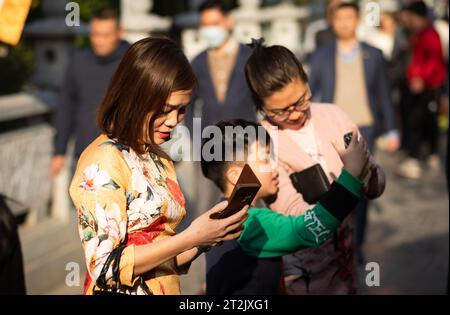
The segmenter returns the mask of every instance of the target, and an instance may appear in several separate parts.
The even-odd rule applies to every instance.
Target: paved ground
[[[367,272],[362,268],[361,273],[361,293],[366,294],[445,294],[448,276],[449,242],[449,207],[448,196],[444,172],[437,173],[429,170],[425,173],[421,180],[413,181],[398,178],[393,173],[398,163],[398,157],[379,153],[378,158],[387,171],[388,184],[386,192],[380,200],[373,204],[369,211],[370,219],[365,249],[367,262],[377,262],[380,267],[380,287],[367,287],[364,282]]]

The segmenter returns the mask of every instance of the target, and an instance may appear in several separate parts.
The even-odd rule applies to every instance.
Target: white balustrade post
[[[165,32],[169,30],[172,24],[172,18],[162,17],[150,13],[153,7],[153,0],[121,0],[121,20],[122,26],[125,32],[125,38],[128,42],[132,43],[149,36],[154,32]]]
[[[286,47],[297,54],[301,54],[302,31],[300,21],[310,16],[310,10],[305,7],[300,7],[288,2],[283,2],[275,6],[264,8],[264,14],[267,20],[270,21],[270,28],[268,32],[266,40],[268,45],[281,45]]]
[[[239,42],[244,43],[250,43],[252,38],[259,38],[263,36],[262,22],[264,22],[264,18],[260,7],[262,2],[261,0],[238,0],[239,7],[237,9],[233,10],[232,15],[235,23],[234,28],[234,36]]]

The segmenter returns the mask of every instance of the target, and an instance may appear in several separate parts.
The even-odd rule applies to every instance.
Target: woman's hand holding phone
[[[238,238],[242,232],[244,222],[248,217],[247,211],[249,207],[247,206],[243,207],[240,211],[226,218],[218,220],[210,218],[211,215],[217,212],[223,211],[228,205],[228,201],[225,201],[218,204],[214,207],[194,220],[185,232],[186,232],[189,237],[193,238],[193,243],[197,246],[214,246],[221,242]]]

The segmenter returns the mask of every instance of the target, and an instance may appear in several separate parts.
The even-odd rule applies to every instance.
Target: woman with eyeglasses
[[[247,217],[247,206],[236,214],[221,220],[210,219],[210,214],[224,210],[228,202],[222,202],[193,221],[187,229],[178,234],[174,232],[186,214],[185,200],[177,182],[174,166],[169,157],[159,147],[170,139],[172,130],[182,121],[196,83],[196,78],[186,57],[175,43],[166,38],[152,37],[137,42],[129,48],[114,75],[98,112],[97,122],[103,133],[87,147],[80,157],[70,188],[70,194],[78,213],[78,228],[84,251],[88,270],[84,288],[85,294],[180,294],[179,275],[187,272],[192,261],[199,256],[203,248],[236,238],[240,235],[242,225]]]
[[[301,190],[296,189],[290,178],[291,174],[302,171],[317,164],[321,166],[325,175],[330,183],[337,178],[343,165],[333,145],[344,147],[344,135],[356,126],[337,105],[311,103],[312,95],[308,85],[308,78],[301,64],[292,52],[281,46],[264,47],[259,39],[253,42],[253,52],[247,62],[245,70],[248,83],[258,110],[264,117],[262,124],[278,142],[278,152],[279,192],[275,199],[268,201],[270,208],[287,215],[301,215],[314,205],[308,203]],[[284,277],[287,294],[356,294],[356,268],[353,242],[354,224],[354,213],[345,220],[333,239],[318,248],[302,250],[284,257]],[[371,171],[366,179],[366,194],[373,198],[378,197],[384,190],[384,175],[380,167],[372,162]]]

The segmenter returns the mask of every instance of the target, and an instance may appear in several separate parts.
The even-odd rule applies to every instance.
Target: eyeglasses
[[[309,92],[308,98],[305,100],[300,100],[295,104],[292,105],[284,109],[280,110],[272,111],[263,109],[263,110],[268,117],[277,122],[283,122],[287,120],[290,116],[293,111],[301,112],[305,112],[310,109],[310,104],[312,97],[311,92]]]

